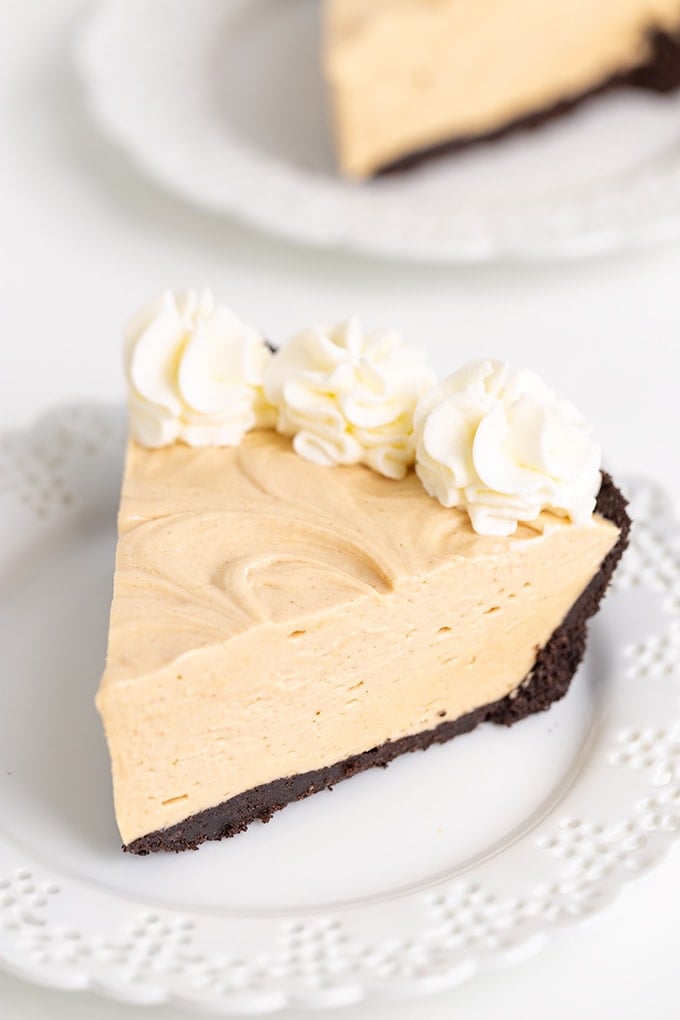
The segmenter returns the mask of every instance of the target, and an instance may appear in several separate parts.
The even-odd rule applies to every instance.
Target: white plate
[[[69,988],[89,987],[132,1002],[172,1002],[219,1013],[272,1011],[287,1005],[325,1007],[373,996],[431,992],[533,952],[555,931],[600,909],[630,879],[659,859],[680,827],[680,528],[668,518],[660,495],[646,484],[634,486],[634,540],[592,633],[587,659],[565,700],[508,730],[487,725],[444,746],[401,758],[388,769],[366,773],[284,811],[232,840],[206,845],[194,854],[135,857],[121,854],[112,811],[107,753],[92,701],[104,655],[125,415],[118,410],[96,407],[53,412],[31,431],[0,438],[0,601],[2,620],[0,707],[0,963],[34,982]]]
[[[336,246],[393,258],[437,262],[471,262],[503,257],[531,258],[584,256],[680,235],[680,95],[665,97],[629,90],[603,96],[573,114],[539,130],[363,185],[345,182],[336,174],[318,58],[319,0],[144,0],[110,0],[96,9],[78,38],[78,57],[93,110],[103,129],[130,152],[149,176],[185,198],[220,213],[234,214],[269,232],[320,246]]]

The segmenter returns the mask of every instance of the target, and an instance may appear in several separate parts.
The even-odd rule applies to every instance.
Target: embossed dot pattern
[[[656,786],[662,786],[680,779],[680,726],[674,725],[670,729],[662,727],[653,727],[626,729],[619,734],[616,748],[610,753],[609,760],[613,765],[630,767],[637,770],[649,770],[651,783]]]
[[[10,433],[0,438],[0,496],[10,496],[16,499],[39,519],[47,519],[68,511],[78,503],[79,494],[73,480],[73,465],[95,460],[105,454],[121,449],[125,428],[122,415],[96,407],[68,407],[50,413],[40,421],[32,433]]]

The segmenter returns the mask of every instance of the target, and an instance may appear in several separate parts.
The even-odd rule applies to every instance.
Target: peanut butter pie
[[[596,611],[628,538],[625,500],[600,468],[600,453],[583,418],[534,374],[482,359],[436,382],[424,354],[390,330],[364,331],[358,321],[304,330],[273,354],[258,332],[204,295],[166,293],[137,316],[128,330],[126,355],[131,425],[122,492],[107,662],[97,699],[111,753],[116,815],[125,849],[135,853],[194,848],[203,841],[232,835],[290,803],[405,752],[447,740],[487,720],[508,725],[564,696],[584,652],[587,619]]]
[[[611,85],[626,84],[664,92],[680,86],[680,0],[506,0],[326,0],[324,62],[334,108],[338,154],[344,174],[358,179],[439,149],[494,137],[520,125],[534,125],[575,105],[579,101]]]

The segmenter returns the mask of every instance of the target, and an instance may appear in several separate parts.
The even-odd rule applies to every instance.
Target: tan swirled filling
[[[525,678],[537,654],[594,574],[619,535],[615,526],[601,518],[579,527],[546,513],[508,539],[475,535],[464,512],[444,508],[427,494],[412,471],[402,482],[385,479],[364,467],[326,468],[310,464],[292,451],[289,441],[268,430],[248,434],[239,448],[192,448],[179,444],[155,451],[129,445],[122,495],[107,664],[97,700],[111,753],[117,819],[124,842],[170,825],[262,783],[324,767],[390,740],[425,730],[506,695]]]
[[[324,62],[332,94],[340,163],[346,175],[364,177],[414,151],[426,149],[447,140],[489,134],[536,111],[546,110],[563,100],[590,91],[613,76],[630,71],[644,63],[651,55],[650,31],[657,28],[673,34],[680,29],[680,0],[485,0],[327,0]]]

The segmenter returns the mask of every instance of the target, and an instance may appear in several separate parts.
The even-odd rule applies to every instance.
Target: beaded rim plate
[[[78,36],[76,56],[94,116],[105,133],[129,152],[148,177],[200,207],[238,217],[267,232],[316,246],[337,247],[395,259],[436,263],[482,262],[505,257],[517,259],[576,258],[677,237],[680,232],[680,98],[624,90],[593,100],[574,113],[543,128],[361,185],[343,181],[336,172],[325,93],[319,66],[319,2],[311,0],[204,0],[198,5],[179,0],[107,0],[94,9]]]
[[[125,420],[122,409],[93,406],[56,409],[30,430],[0,437],[0,599],[3,615],[0,703],[0,965],[29,980],[61,988],[90,988],[122,1000],[143,1003],[169,1002],[214,1013],[267,1013],[289,1006],[317,1008],[352,1003],[367,997],[430,993],[532,953],[556,932],[603,908],[625,884],[658,861],[680,829],[680,526],[671,519],[663,494],[645,482],[630,483],[633,540],[591,633],[587,659],[562,703],[509,729],[487,726],[424,754],[413,754],[292,807],[242,835],[186,854],[136,858],[120,853],[113,819],[103,738],[91,702],[103,656]]]

